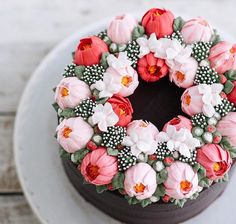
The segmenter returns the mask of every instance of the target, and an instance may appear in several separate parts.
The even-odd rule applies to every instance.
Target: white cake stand
[[[51,105],[54,102],[52,89],[56,86],[62,77],[61,75],[66,64],[71,62],[71,53],[75,48],[79,39],[95,33],[101,31],[107,22],[103,21],[82,31],[78,32],[61,43],[46,57],[35,71],[24,92],[18,111],[15,125],[14,140],[15,158],[18,174],[26,197],[34,212],[42,223],[61,224],[79,224],[112,224],[119,223],[101,212],[91,205],[84,201],[82,197],[78,194],[70,183],[64,172],[58,152],[58,145],[56,141],[53,137],[57,123],[56,114]],[[196,217],[186,222],[188,224],[192,224],[197,223],[201,224],[206,223],[211,224],[228,222],[226,224],[231,224],[236,223],[236,214],[235,209],[236,193],[234,184],[236,181],[236,175],[234,175],[227,189],[223,195],[206,210]]]

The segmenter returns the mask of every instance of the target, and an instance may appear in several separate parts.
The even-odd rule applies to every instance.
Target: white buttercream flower
[[[91,118],[93,124],[98,124],[98,126],[100,130],[105,132],[107,131],[107,127],[115,125],[119,120],[118,116],[115,113],[112,108],[111,104],[107,102],[105,105],[99,104],[93,109],[94,113]]]
[[[170,68],[177,67],[175,66],[180,65],[186,62],[189,57],[191,56],[192,50],[190,46],[183,46],[178,40],[174,39],[173,40],[166,38],[162,38],[157,41],[157,45],[155,49],[155,53],[154,56],[158,58],[165,59],[167,64]]]
[[[103,80],[96,81],[94,84],[92,84],[90,88],[93,90],[93,89],[97,89],[99,92],[99,98],[109,97],[113,97],[112,96],[120,91],[121,87],[118,79],[114,79],[116,78],[108,73],[104,73]]]
[[[167,148],[171,151],[177,151],[182,155],[189,158],[191,157],[191,151],[195,150],[196,148],[200,146],[200,141],[192,136],[190,130],[183,128],[181,128],[178,132],[174,126],[169,125],[167,128],[166,132],[160,132],[157,137],[157,141],[160,142],[167,142]]]
[[[199,84],[198,87],[199,93],[203,95],[202,97],[203,105],[202,111],[206,116],[211,117],[216,113],[214,106],[216,106],[222,103],[222,99],[220,95],[223,89],[223,85],[221,84],[214,84],[210,85],[204,84]]]
[[[119,57],[116,57],[112,54],[110,54],[107,58],[107,62],[109,66],[117,70],[123,69],[132,65],[132,61],[129,60],[127,56],[127,52],[120,52],[118,56]]]
[[[140,51],[139,58],[141,58],[146,55],[150,53],[151,52],[155,52],[156,47],[158,47],[158,41],[156,37],[155,33],[151,34],[148,40],[147,37],[141,37],[137,39],[137,43],[138,43],[140,47]]]

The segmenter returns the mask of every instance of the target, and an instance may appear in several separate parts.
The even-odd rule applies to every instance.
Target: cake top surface
[[[140,21],[127,14],[114,17],[105,30],[95,35],[81,39],[73,54],[73,62],[66,67],[62,79],[55,89],[55,106],[60,123],[56,129],[56,136],[61,148],[61,155],[71,159],[86,182],[96,186],[98,193],[108,190],[117,191],[127,199],[130,204],[140,203],[143,207],[161,200],[166,203],[173,203],[182,207],[187,200],[196,199],[203,189],[211,186],[214,182],[228,181],[228,172],[236,155],[236,114],[235,110],[236,100],[236,45],[223,40],[205,19],[199,17],[186,21],[179,17],[175,17],[171,11],[163,9],[154,8],[146,12]]]

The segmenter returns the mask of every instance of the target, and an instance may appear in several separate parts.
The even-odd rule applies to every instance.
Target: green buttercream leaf
[[[117,149],[107,148],[107,151],[108,155],[113,156],[117,156],[119,152]]]
[[[84,70],[85,72],[85,67],[83,66],[76,66],[75,69],[75,75],[80,79],[83,75]]]
[[[228,138],[224,137],[223,137],[220,143],[220,144],[224,149],[229,150],[230,150],[231,146],[230,142],[229,142]]]
[[[175,200],[174,203],[176,205],[181,208],[182,208],[187,200],[188,199],[182,199],[178,200]]]
[[[236,79],[236,70],[231,70],[225,73],[226,78],[232,81],[235,81]]]
[[[69,109],[65,109],[59,113],[59,116],[62,117],[69,118],[77,116],[76,115],[74,111],[74,109],[68,108]]]
[[[105,69],[108,67],[107,58],[109,55],[109,54],[110,53],[107,52],[103,53],[101,58],[100,63]]]
[[[112,186],[114,190],[119,189],[124,187],[124,174],[119,172],[119,173],[116,174],[112,181]]]
[[[63,158],[70,159],[71,157],[70,153],[66,152],[63,148],[60,148],[59,153],[60,157]]]
[[[128,200],[129,205],[132,205],[140,203],[140,201],[134,197],[129,197],[128,196],[124,197]]]
[[[134,40],[138,39],[138,38],[143,36],[145,32],[145,30],[143,26],[139,25],[136,27],[135,27],[132,33],[132,39]]]
[[[199,168],[200,170],[201,165],[198,163],[196,163],[193,168],[195,172],[198,172]]]
[[[99,104],[105,104],[109,98],[108,97],[104,97],[106,98],[103,98],[96,100],[96,103]]]
[[[56,102],[52,104],[52,105],[56,112],[58,112],[59,107],[60,108],[58,104]]]
[[[233,81],[227,80],[225,84],[224,83],[224,87],[223,91],[227,94],[228,94],[233,90],[234,86],[235,85],[231,82]]]
[[[211,186],[212,182],[211,180],[206,177],[202,178],[199,182],[199,186],[204,187],[210,188],[209,187]]]
[[[236,158],[236,147],[231,147],[227,150],[229,150],[231,158]]]
[[[108,189],[107,185],[103,185],[99,186],[96,186],[96,189],[97,193],[101,194],[102,193]]]
[[[198,176],[199,180],[200,180],[206,176],[206,171],[204,167],[200,166],[198,170],[198,174],[197,172]]]
[[[87,149],[81,149],[79,150],[74,153],[73,154],[73,162],[77,163],[81,163],[84,158],[89,152],[89,150]]]
[[[216,30],[214,30],[214,33],[211,38],[212,46],[216,45],[217,44],[221,41],[220,35],[218,35]]]
[[[160,183],[164,183],[167,178],[168,174],[167,170],[165,169],[161,170],[157,175],[157,182]]]
[[[181,18],[183,17],[178,17],[174,20],[173,29],[174,27],[174,31],[180,31],[185,23],[185,21]]]
[[[141,201],[141,205],[143,208],[147,206],[152,203],[150,199],[145,199]]]
[[[222,179],[224,183],[225,182],[228,182],[229,180],[229,176],[227,172]]]
[[[156,190],[153,196],[157,197],[158,198],[163,197],[165,194],[165,189],[163,185],[161,184],[162,185],[158,185]]]

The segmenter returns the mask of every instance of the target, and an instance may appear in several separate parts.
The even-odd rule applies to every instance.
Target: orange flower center
[[[181,181],[180,186],[180,188],[182,192],[184,195],[189,193],[192,188],[192,183],[186,180],[182,180],[184,181]]]
[[[141,183],[137,184],[134,186],[134,188],[135,192],[138,193],[143,193],[146,187],[147,186],[145,186]]]
[[[146,128],[148,125],[146,122],[142,121],[141,120],[140,127]]]
[[[121,82],[125,87],[128,87],[133,80],[131,76],[125,75],[127,76],[123,76]]]
[[[157,66],[155,65],[150,66],[148,67],[148,71],[150,75],[154,75],[155,74],[157,70]]]
[[[93,46],[90,44],[85,44],[81,46],[82,51],[83,50],[89,49]]]
[[[60,92],[62,97],[68,96],[69,94],[69,90],[67,88],[63,87],[62,87]]]
[[[191,96],[187,94],[187,96],[186,94],[184,98],[185,100],[185,104],[189,106],[191,102]]]
[[[126,115],[126,111],[125,108],[121,107],[119,107],[119,115],[124,116],[122,115]]]
[[[177,81],[182,82],[185,80],[185,74],[179,71],[177,71],[175,75],[176,75]]]
[[[230,50],[231,55],[232,54],[235,54],[236,52],[236,47],[232,47]]]
[[[158,11],[157,11],[152,14],[155,16],[160,16],[161,14],[160,15]]]
[[[213,165],[213,170],[215,173],[215,175],[220,176],[225,175],[223,174],[227,171],[228,167],[227,163],[224,161],[220,161],[222,162],[215,162]]]
[[[73,130],[68,127],[66,127],[63,131],[63,133],[62,133],[65,138],[69,138],[70,134],[72,131]]]
[[[216,172],[220,170],[221,168],[220,163],[216,162],[213,164],[213,170]]]
[[[92,181],[92,180],[96,179],[99,174],[99,168],[98,166],[89,164],[86,169],[87,174],[90,180]]]

